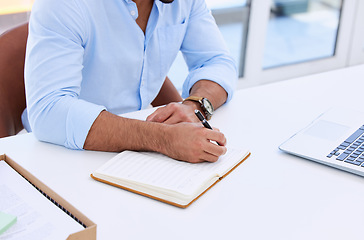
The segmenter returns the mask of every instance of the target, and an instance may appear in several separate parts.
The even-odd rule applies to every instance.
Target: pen
[[[211,129],[212,131],[212,128],[204,117],[200,111],[196,109],[195,112],[195,114],[201,122],[205,128]]]
[[[195,114],[201,122],[205,128],[211,129],[212,131],[212,128],[204,117],[200,111],[196,109],[195,112]],[[216,143],[220,146],[221,146],[217,141]]]

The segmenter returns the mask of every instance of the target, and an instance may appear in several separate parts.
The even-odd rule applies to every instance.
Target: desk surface
[[[85,151],[72,151],[59,146],[38,142],[31,133],[0,139],[0,153],[5,153],[31,172],[89,217],[98,225],[98,239],[362,239],[363,234],[360,225],[364,218],[364,209],[361,204],[364,198],[364,178],[283,153],[278,150],[278,146],[287,138],[310,122],[321,113],[336,104],[362,107],[364,65],[310,76],[238,91],[231,102],[217,111],[211,123],[225,133],[231,145],[242,146],[251,150],[252,156],[226,178],[215,186],[187,209],[181,209],[95,181],[89,177],[92,172],[116,154],[112,153]]]

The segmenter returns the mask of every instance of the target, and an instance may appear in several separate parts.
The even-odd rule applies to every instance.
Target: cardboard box
[[[4,161],[32,184],[46,194],[48,199],[54,203],[56,202],[62,207],[60,207],[64,212],[72,217],[77,222],[82,223],[85,229],[75,233],[69,235],[67,240],[96,240],[96,224],[88,218],[77,209],[55,192],[29,172],[23,168],[13,160],[5,155],[0,155],[0,161]],[[56,205],[55,203],[55,207],[59,207]],[[42,194],[41,192],[38,194]]]

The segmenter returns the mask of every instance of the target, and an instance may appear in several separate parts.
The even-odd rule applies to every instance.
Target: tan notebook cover
[[[186,205],[176,204],[178,203],[173,202],[148,194],[120,185],[104,180],[94,176],[91,173],[91,177],[96,180],[113,186],[121,188],[128,191],[142,195],[159,201],[170,204],[174,206],[182,208],[186,208],[189,206],[205,193],[210,189],[217,183],[227,176],[229,174],[235,169],[251,155],[251,154],[249,151],[248,153],[245,158],[244,158],[229,171],[221,177],[210,186],[204,191],[190,202]]]

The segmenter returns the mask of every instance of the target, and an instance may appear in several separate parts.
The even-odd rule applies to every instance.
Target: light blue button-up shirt
[[[190,88],[199,80],[206,79],[214,81],[221,85],[227,92],[230,101],[237,76],[236,67],[227,49],[211,14],[203,0],[176,0],[171,4],[164,4],[156,0],[152,9],[145,35],[136,22],[138,11],[136,4],[130,0],[36,0],[31,13],[26,59],[25,76],[27,103],[27,111],[23,116],[23,123],[30,128],[38,139],[76,149],[82,149],[89,130],[100,112],[105,109],[115,114],[120,114],[145,108],[152,102],[157,95],[172,64],[179,50],[182,51],[190,72],[183,86],[182,97],[188,97]]]

